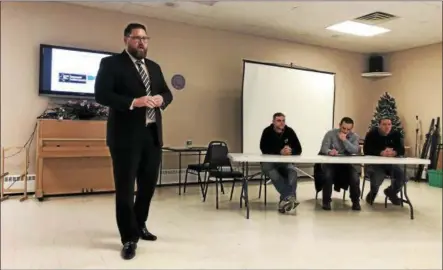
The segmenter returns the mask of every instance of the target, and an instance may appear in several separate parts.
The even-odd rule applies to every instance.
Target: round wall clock
[[[186,82],[184,76],[180,75],[181,74],[177,74],[172,77],[171,82],[172,86],[177,90],[181,90],[184,89]]]

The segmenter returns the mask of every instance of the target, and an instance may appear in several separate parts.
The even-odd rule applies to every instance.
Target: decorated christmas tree
[[[392,122],[392,129],[400,132],[404,139],[404,131],[400,119],[397,114],[397,110],[396,103],[395,99],[391,96],[386,91],[380,98],[377,106],[375,110],[373,118],[370,123],[369,128],[370,129],[377,127],[381,118],[389,118]]]

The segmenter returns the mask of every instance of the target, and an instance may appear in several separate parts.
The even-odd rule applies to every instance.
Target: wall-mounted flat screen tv
[[[101,59],[108,56],[114,55],[116,53],[109,52],[66,47],[52,45],[40,44],[40,62],[39,85],[39,95],[55,97],[78,98],[94,98],[94,91],[95,79],[97,74]]]

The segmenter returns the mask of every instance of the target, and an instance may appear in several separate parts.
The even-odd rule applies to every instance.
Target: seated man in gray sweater
[[[325,135],[321,147],[321,154],[333,156],[358,154],[360,153],[359,138],[357,134],[352,132],[354,121],[348,117],[344,117],[340,122],[339,128],[328,131]],[[360,180],[356,166],[351,164],[322,164],[321,166],[324,177],[324,183],[322,197],[324,210],[331,210],[331,198],[334,175],[338,172],[342,175],[347,175],[348,177],[350,193],[350,197],[352,201],[352,209],[356,211],[361,211],[360,201],[360,196],[361,192],[360,187]]]

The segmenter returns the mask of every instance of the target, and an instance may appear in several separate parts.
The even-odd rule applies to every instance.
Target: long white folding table
[[[250,163],[282,163],[305,164],[344,164],[367,165],[400,165],[404,166],[404,172],[406,176],[406,169],[407,165],[426,165],[430,164],[430,160],[424,159],[400,157],[359,156],[328,156],[324,155],[306,156],[295,156],[269,155],[257,154],[229,153],[228,156],[231,161],[242,165],[244,176],[242,180],[243,186],[243,194],[241,194],[241,200],[244,200],[246,209],[246,218],[249,219],[250,213],[248,191],[249,170],[248,168]],[[407,193],[407,186],[405,182],[403,187],[404,191],[404,197],[403,202],[409,205],[411,219],[414,219],[413,207]]]

